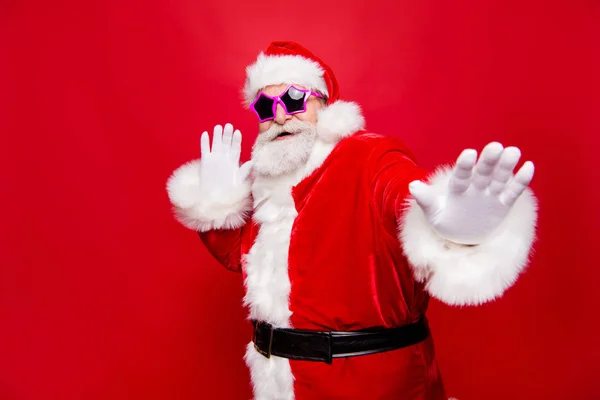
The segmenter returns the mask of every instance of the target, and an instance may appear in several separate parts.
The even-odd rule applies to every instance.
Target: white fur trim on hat
[[[325,95],[329,95],[326,83],[323,77],[324,72],[320,65],[316,62],[300,56],[283,55],[279,56],[268,56],[263,53],[260,53],[255,63],[246,68],[246,72],[247,76],[244,88],[244,101],[248,107],[255,98],[258,92],[263,88],[270,85],[277,85],[285,83],[295,83]]]
[[[435,233],[429,224],[422,210],[413,199],[409,200],[400,228],[400,236],[406,256],[413,268],[416,280],[426,282],[426,288],[431,295],[449,305],[477,305],[491,301],[499,297],[513,285],[528,263],[534,240],[537,217],[537,200],[528,187],[520,196],[497,232],[481,244],[474,246],[464,246],[446,241]],[[441,190],[447,186],[451,175],[451,168],[439,168],[430,180],[432,186]]]

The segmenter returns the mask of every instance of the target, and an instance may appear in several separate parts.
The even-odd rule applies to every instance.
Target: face
[[[309,96],[306,106],[306,110],[307,111],[291,115],[287,115],[281,104],[277,105],[275,118],[276,119],[259,123],[259,128],[260,132],[268,130],[273,123],[283,125],[288,121],[292,120],[305,121],[316,125],[317,119],[317,112],[322,106],[322,100],[314,96]],[[282,94],[289,85],[290,84],[281,84],[279,85],[272,85],[265,87],[262,91],[269,96],[277,96]],[[303,89],[307,89],[300,85],[294,84],[294,86]]]
[[[316,127],[318,111],[323,107],[323,100],[314,96],[309,96],[306,106],[306,111],[291,115],[286,114],[281,104],[277,104],[275,119],[259,123],[259,134],[252,150],[253,169],[259,174],[269,176],[277,176],[294,171],[306,163],[316,140]],[[281,95],[289,85],[282,84],[268,86],[263,89],[264,93],[270,96],[276,96]],[[303,89],[299,84],[294,86]]]

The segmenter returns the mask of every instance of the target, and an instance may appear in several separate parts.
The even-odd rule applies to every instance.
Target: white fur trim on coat
[[[208,192],[202,189],[200,182],[200,160],[195,160],[185,164],[174,171],[167,182],[167,190],[169,198],[174,207],[174,214],[176,219],[187,228],[203,232],[214,229],[232,229],[243,225],[252,209],[251,189],[249,181],[229,188],[218,194]]]
[[[255,62],[246,68],[246,73],[247,77],[244,87],[244,100],[247,107],[251,104],[260,90],[269,85],[277,85],[285,83],[290,84],[295,83],[311,89],[327,96],[328,92],[326,83],[323,77],[324,71],[318,63],[298,55],[281,55],[273,56],[260,53]]]
[[[284,176],[274,177],[257,176],[252,185],[252,190],[255,207],[253,219],[259,226],[259,231],[252,247],[246,257],[246,294],[244,298],[244,305],[248,306],[250,313],[249,318],[268,322],[277,328],[291,328],[290,318],[289,299],[291,288],[288,270],[289,247],[292,229],[297,214],[291,188],[301,180],[302,170]],[[292,400],[294,396],[293,377],[288,359],[273,356],[267,358],[257,352],[251,342],[246,350],[245,361],[250,370],[255,400]]]
[[[409,200],[409,205],[404,214],[400,228],[400,237],[404,251],[414,271],[416,280],[426,283],[426,289],[434,297],[449,305],[478,305],[500,297],[508,288],[512,286],[529,261],[529,256],[535,237],[535,230],[537,219],[537,201],[529,187],[518,199],[496,233],[481,244],[474,246],[464,246],[448,242],[436,234],[430,226],[423,212],[413,199]],[[445,187],[450,179],[451,169],[445,168],[437,171],[430,180],[433,187]]]
[[[317,125],[317,134],[325,143],[335,143],[343,138],[351,135],[365,127],[365,120],[362,114],[360,106],[353,102],[348,102],[339,100],[335,102],[319,111]]]
[[[254,397],[254,400],[295,400],[294,385],[294,379],[289,360],[285,358],[274,356],[267,358],[258,352],[255,348],[253,341],[247,344],[244,360],[250,371],[250,375]]]

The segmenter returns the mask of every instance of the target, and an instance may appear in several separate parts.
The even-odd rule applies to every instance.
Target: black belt
[[[269,359],[271,355],[298,360],[319,361],[331,363],[333,358],[347,357],[365,355],[398,349],[419,343],[429,336],[429,327],[424,318],[415,323],[393,328],[371,329],[344,332],[332,331],[317,331],[281,328],[274,328],[268,323],[253,320],[254,329],[253,342],[257,351]]]

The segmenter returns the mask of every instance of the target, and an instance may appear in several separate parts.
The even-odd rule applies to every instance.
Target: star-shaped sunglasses
[[[251,103],[250,107],[256,114],[260,122],[263,122],[274,119],[276,115],[276,108],[278,103],[281,104],[286,114],[290,115],[300,113],[306,111],[306,105],[308,98],[312,95],[320,98],[324,98],[321,94],[308,90],[298,88],[293,85],[289,85],[279,96],[270,96],[261,91],[257,96],[255,100]]]

